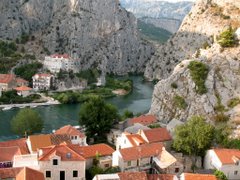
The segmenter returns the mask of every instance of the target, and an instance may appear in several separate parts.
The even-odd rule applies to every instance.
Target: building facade
[[[50,90],[53,85],[53,80],[54,76],[50,74],[36,74],[32,77],[33,83],[33,89],[36,91],[46,90]]]
[[[68,71],[72,70],[75,73],[79,72],[80,64],[80,60],[71,58],[68,54],[53,54],[55,55],[47,56],[45,58],[44,63],[44,67],[51,71],[52,73],[56,73],[60,72],[60,70]]]

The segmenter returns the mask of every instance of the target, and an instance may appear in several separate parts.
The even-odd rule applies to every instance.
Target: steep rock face
[[[81,58],[82,69],[93,67],[97,67],[107,72],[111,72],[117,74],[124,74],[128,72],[143,72],[146,61],[150,59],[152,52],[152,48],[139,40],[136,24],[137,22],[134,16],[130,13],[124,10],[119,4],[119,0],[31,0],[4,0],[0,2],[1,15],[0,22],[0,38],[7,39],[15,39],[25,33],[35,37],[33,41],[29,43],[26,49],[36,52],[44,57],[44,48],[45,52],[56,53],[68,53],[77,58]]]
[[[207,44],[212,44],[216,36],[227,26],[231,25],[234,27],[239,27],[239,2],[232,0],[223,1],[211,0],[197,0],[195,5],[190,12],[185,18],[180,28],[176,34],[163,45],[156,48],[158,50],[147,65],[145,72],[145,77],[150,80],[157,79],[162,79],[168,77],[172,72],[174,67],[180,62],[184,59],[189,59],[200,48],[201,48]],[[231,19],[227,19],[228,15]]]
[[[155,114],[162,123],[167,123],[173,119],[178,119],[184,122],[190,117],[194,115],[202,115],[209,121],[214,122],[222,117],[229,117],[229,122],[235,130],[239,128],[240,119],[240,115],[239,111],[240,105],[236,105],[239,103],[240,87],[239,80],[240,82],[240,44],[230,48],[222,48],[213,37],[213,41],[208,48],[200,48],[200,50],[191,57],[191,54],[183,56],[179,59],[180,63],[175,67],[171,75],[166,78],[159,81],[154,90],[150,113]],[[195,14],[194,18],[187,27],[183,24],[181,29],[187,32],[195,33],[194,31],[205,33],[206,38],[211,36],[214,37],[224,30],[224,25],[230,25],[235,28],[240,27],[240,4],[237,2],[228,0],[230,1],[200,1],[196,6],[200,8],[205,8],[204,17],[202,13]],[[196,93],[196,85],[192,79],[188,65],[193,60],[202,62],[210,69],[205,84],[208,92],[202,95]],[[213,7],[222,7],[221,12],[226,16],[230,16],[230,18],[224,19],[221,17],[212,14]],[[204,36],[198,36],[199,38],[194,37],[192,40],[188,36],[188,42],[195,48],[199,41]],[[176,96],[181,97],[184,102],[185,100],[185,108],[178,107],[175,100]],[[232,133],[236,137],[240,137],[239,130]],[[184,47],[189,48],[185,40],[182,45]],[[196,28],[195,21],[200,23]],[[173,39],[179,36],[180,31]],[[180,53],[176,49],[174,53]],[[178,44],[174,44],[173,49]],[[191,11],[193,15],[195,10]],[[217,5],[212,3],[220,3]],[[205,19],[199,18],[203,16]],[[235,105],[231,105],[235,101]],[[209,22],[207,27],[207,21]],[[188,20],[189,17],[184,21]]]

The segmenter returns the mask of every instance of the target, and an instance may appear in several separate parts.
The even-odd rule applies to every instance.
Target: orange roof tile
[[[22,86],[20,87],[13,88],[17,91],[28,91],[32,90],[32,88],[25,86]]]
[[[16,82],[19,83],[28,83],[28,81],[22,78],[16,78]]]
[[[75,128],[70,125],[67,125],[60,128],[61,129],[56,130],[55,134],[66,134],[72,136],[78,136],[82,138],[86,136],[85,135]]]
[[[8,83],[15,79],[15,75],[13,74],[0,74],[0,83]]]
[[[236,149],[213,149],[214,153],[215,152],[222,164],[235,164],[234,159],[234,157],[238,157],[236,158],[240,159],[240,150]]]
[[[122,156],[123,160],[126,161],[135,160],[141,158],[155,156],[159,155],[162,151],[163,146],[164,147],[162,143],[154,143],[152,144],[146,144],[139,146],[127,148],[121,149],[119,151]]]
[[[170,174],[148,174],[147,177],[148,175],[148,180],[174,180],[174,175]]]
[[[143,130],[142,132],[144,133],[149,143],[158,142],[160,142],[172,140],[170,133],[168,132],[166,128],[155,128],[153,129]]]
[[[25,167],[17,174],[16,179],[17,180],[44,180],[45,178],[44,179],[44,174],[42,172],[26,167]]]
[[[70,147],[79,154],[83,156],[85,158],[91,158],[96,156],[96,154],[99,154],[101,156],[107,156],[112,155],[112,154],[115,150],[108,145],[106,144],[94,144],[96,145],[83,146],[75,145],[71,145]]]
[[[20,171],[23,169],[21,168],[0,168],[0,179],[15,178]]]
[[[155,116],[153,115],[141,115],[141,116],[134,118],[129,121],[130,125],[132,125],[136,123],[139,123],[145,126],[147,126],[156,122],[157,122],[157,120]]]
[[[146,172],[120,172],[122,173],[118,173],[120,180],[147,180],[147,176]]]
[[[50,56],[53,58],[62,58],[69,59],[71,57],[67,54],[54,54]]]
[[[146,142],[139,134],[130,134],[125,136],[127,137],[127,138],[133,146],[137,146],[143,144],[147,143]]]
[[[0,147],[0,162],[9,161],[13,161],[14,154],[15,155],[21,155],[21,152],[19,147],[15,146],[16,147]]]
[[[56,145],[60,144],[64,142],[69,143],[71,143],[70,139],[67,135],[55,134],[45,134],[41,135],[32,135],[28,137],[31,144],[32,150],[32,151],[36,151],[39,148],[47,147],[49,146]]]
[[[48,161],[53,155],[57,155],[57,156],[61,157],[61,161],[84,161],[85,159],[79,154],[72,149],[71,148],[71,147],[66,144],[62,143],[64,144],[57,145],[47,149],[43,149],[43,155],[38,159],[41,161]]]
[[[29,154],[29,152],[26,142],[26,138],[22,138],[20,139],[12,140],[8,141],[0,142],[0,147],[11,147],[16,146],[20,148],[21,154]]]
[[[197,174],[187,173],[183,173],[183,174],[185,178],[185,180],[217,180],[217,179],[214,175],[202,174]]]

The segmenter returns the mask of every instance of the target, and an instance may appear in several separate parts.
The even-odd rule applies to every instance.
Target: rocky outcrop
[[[185,18],[180,28],[176,34],[164,44],[162,46],[156,47],[157,51],[150,61],[147,65],[145,72],[145,77],[150,80],[157,79],[162,79],[168,77],[172,72],[175,66],[184,59],[189,59],[199,49],[206,46],[210,45],[214,42],[214,38],[227,26],[231,25],[235,28],[239,26],[239,2],[232,0],[223,1],[211,0],[198,0],[195,5],[190,12]]]
[[[167,49],[171,51],[172,56],[168,54],[159,55],[158,63],[158,67],[155,66],[155,77],[161,78],[166,77],[157,83],[154,90],[150,113],[155,114],[162,123],[167,123],[174,119],[178,119],[184,122],[190,117],[194,115],[203,115],[208,121],[212,122],[228,120],[227,122],[231,124],[234,129],[238,129],[240,122],[239,106],[240,88],[240,72],[240,46],[236,44],[234,47],[224,48],[219,45],[215,37],[221,33],[229,24],[234,28],[240,27],[240,4],[234,0],[220,1],[208,1],[198,1],[191,13],[185,20],[179,32],[164,47],[160,47],[160,52]],[[196,91],[197,86],[191,75],[190,70],[188,66],[191,61],[201,62],[207,66],[209,70],[205,84],[207,92],[199,95]],[[161,61],[176,57],[177,62],[170,61],[168,66],[161,65]],[[233,135],[238,138],[240,130],[235,130]],[[174,70],[167,72],[164,68],[170,67]],[[182,37],[181,34],[186,34],[186,37]],[[206,41],[208,44],[203,45]],[[173,43],[171,48],[170,43]],[[178,48],[182,48],[180,51]]]
[[[146,61],[150,59],[152,53],[152,48],[145,43],[139,40],[137,29],[137,22],[134,16],[121,7],[118,0],[30,0],[2,0],[0,3],[0,38],[5,39],[15,39],[24,34],[30,35],[31,41],[27,43],[25,49],[30,52],[34,52],[41,58],[47,53],[70,53],[73,57],[81,59],[81,69],[86,69],[94,66],[104,71],[119,74],[124,74],[128,72],[143,72]]]

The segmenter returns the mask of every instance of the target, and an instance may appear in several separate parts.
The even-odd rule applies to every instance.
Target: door
[[[60,180],[65,180],[65,171],[60,171]]]

